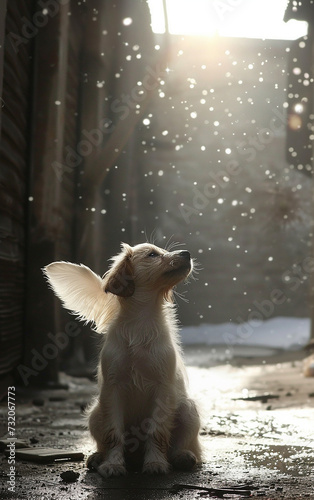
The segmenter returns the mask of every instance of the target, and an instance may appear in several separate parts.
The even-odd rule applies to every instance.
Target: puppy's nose
[[[190,252],[186,250],[183,250],[179,252],[179,255],[182,257],[187,258],[185,259],[190,260]]]

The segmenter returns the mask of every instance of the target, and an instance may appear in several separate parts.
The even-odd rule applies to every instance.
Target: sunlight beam
[[[290,20],[287,24],[283,20],[287,0],[170,0],[148,0],[152,18],[152,28],[155,33],[165,33],[164,5],[166,5],[169,25],[169,33],[176,35],[212,36],[272,39],[296,39],[307,34],[308,24],[303,21]]]

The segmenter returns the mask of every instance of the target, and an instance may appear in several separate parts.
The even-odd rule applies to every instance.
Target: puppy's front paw
[[[115,464],[108,461],[106,461],[97,467],[98,474],[99,473],[102,477],[107,478],[115,476],[121,476],[126,474],[126,469],[124,465],[122,464]]]
[[[174,468],[178,470],[187,471],[191,470],[196,464],[197,462],[196,455],[195,457],[194,453],[189,450],[183,450],[175,454],[171,460],[171,462]]]
[[[86,464],[87,468],[91,470],[97,470],[98,466],[104,461],[104,457],[102,453],[98,452],[96,452],[94,453],[88,457]]]
[[[143,469],[143,473],[150,474],[165,474],[169,472],[169,464],[165,461],[161,461],[163,462],[148,462],[144,463]]]

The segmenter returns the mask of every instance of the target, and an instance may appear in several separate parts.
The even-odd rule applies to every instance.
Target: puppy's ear
[[[62,300],[64,307],[76,313],[83,319],[96,322],[100,312],[104,309],[107,299],[103,291],[102,284],[102,279],[87,267],[83,265],[78,265],[65,262],[55,262],[50,264],[43,269],[44,274],[56,295]]]
[[[133,253],[132,248],[129,244],[122,242],[121,244],[121,248],[123,252],[125,255],[130,257]]]
[[[105,284],[104,289],[106,293],[109,292],[118,296],[124,297],[128,297],[132,296],[135,290],[135,285],[133,276],[134,272],[132,263],[130,259],[132,253],[132,249],[129,245],[123,244],[122,247],[125,255],[121,254],[115,259],[115,263],[113,267],[106,273],[105,278]]]

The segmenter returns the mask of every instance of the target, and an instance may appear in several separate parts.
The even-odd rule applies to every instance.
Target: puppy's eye
[[[160,254],[154,251],[152,251],[146,256],[149,257],[159,257],[160,255]]]

